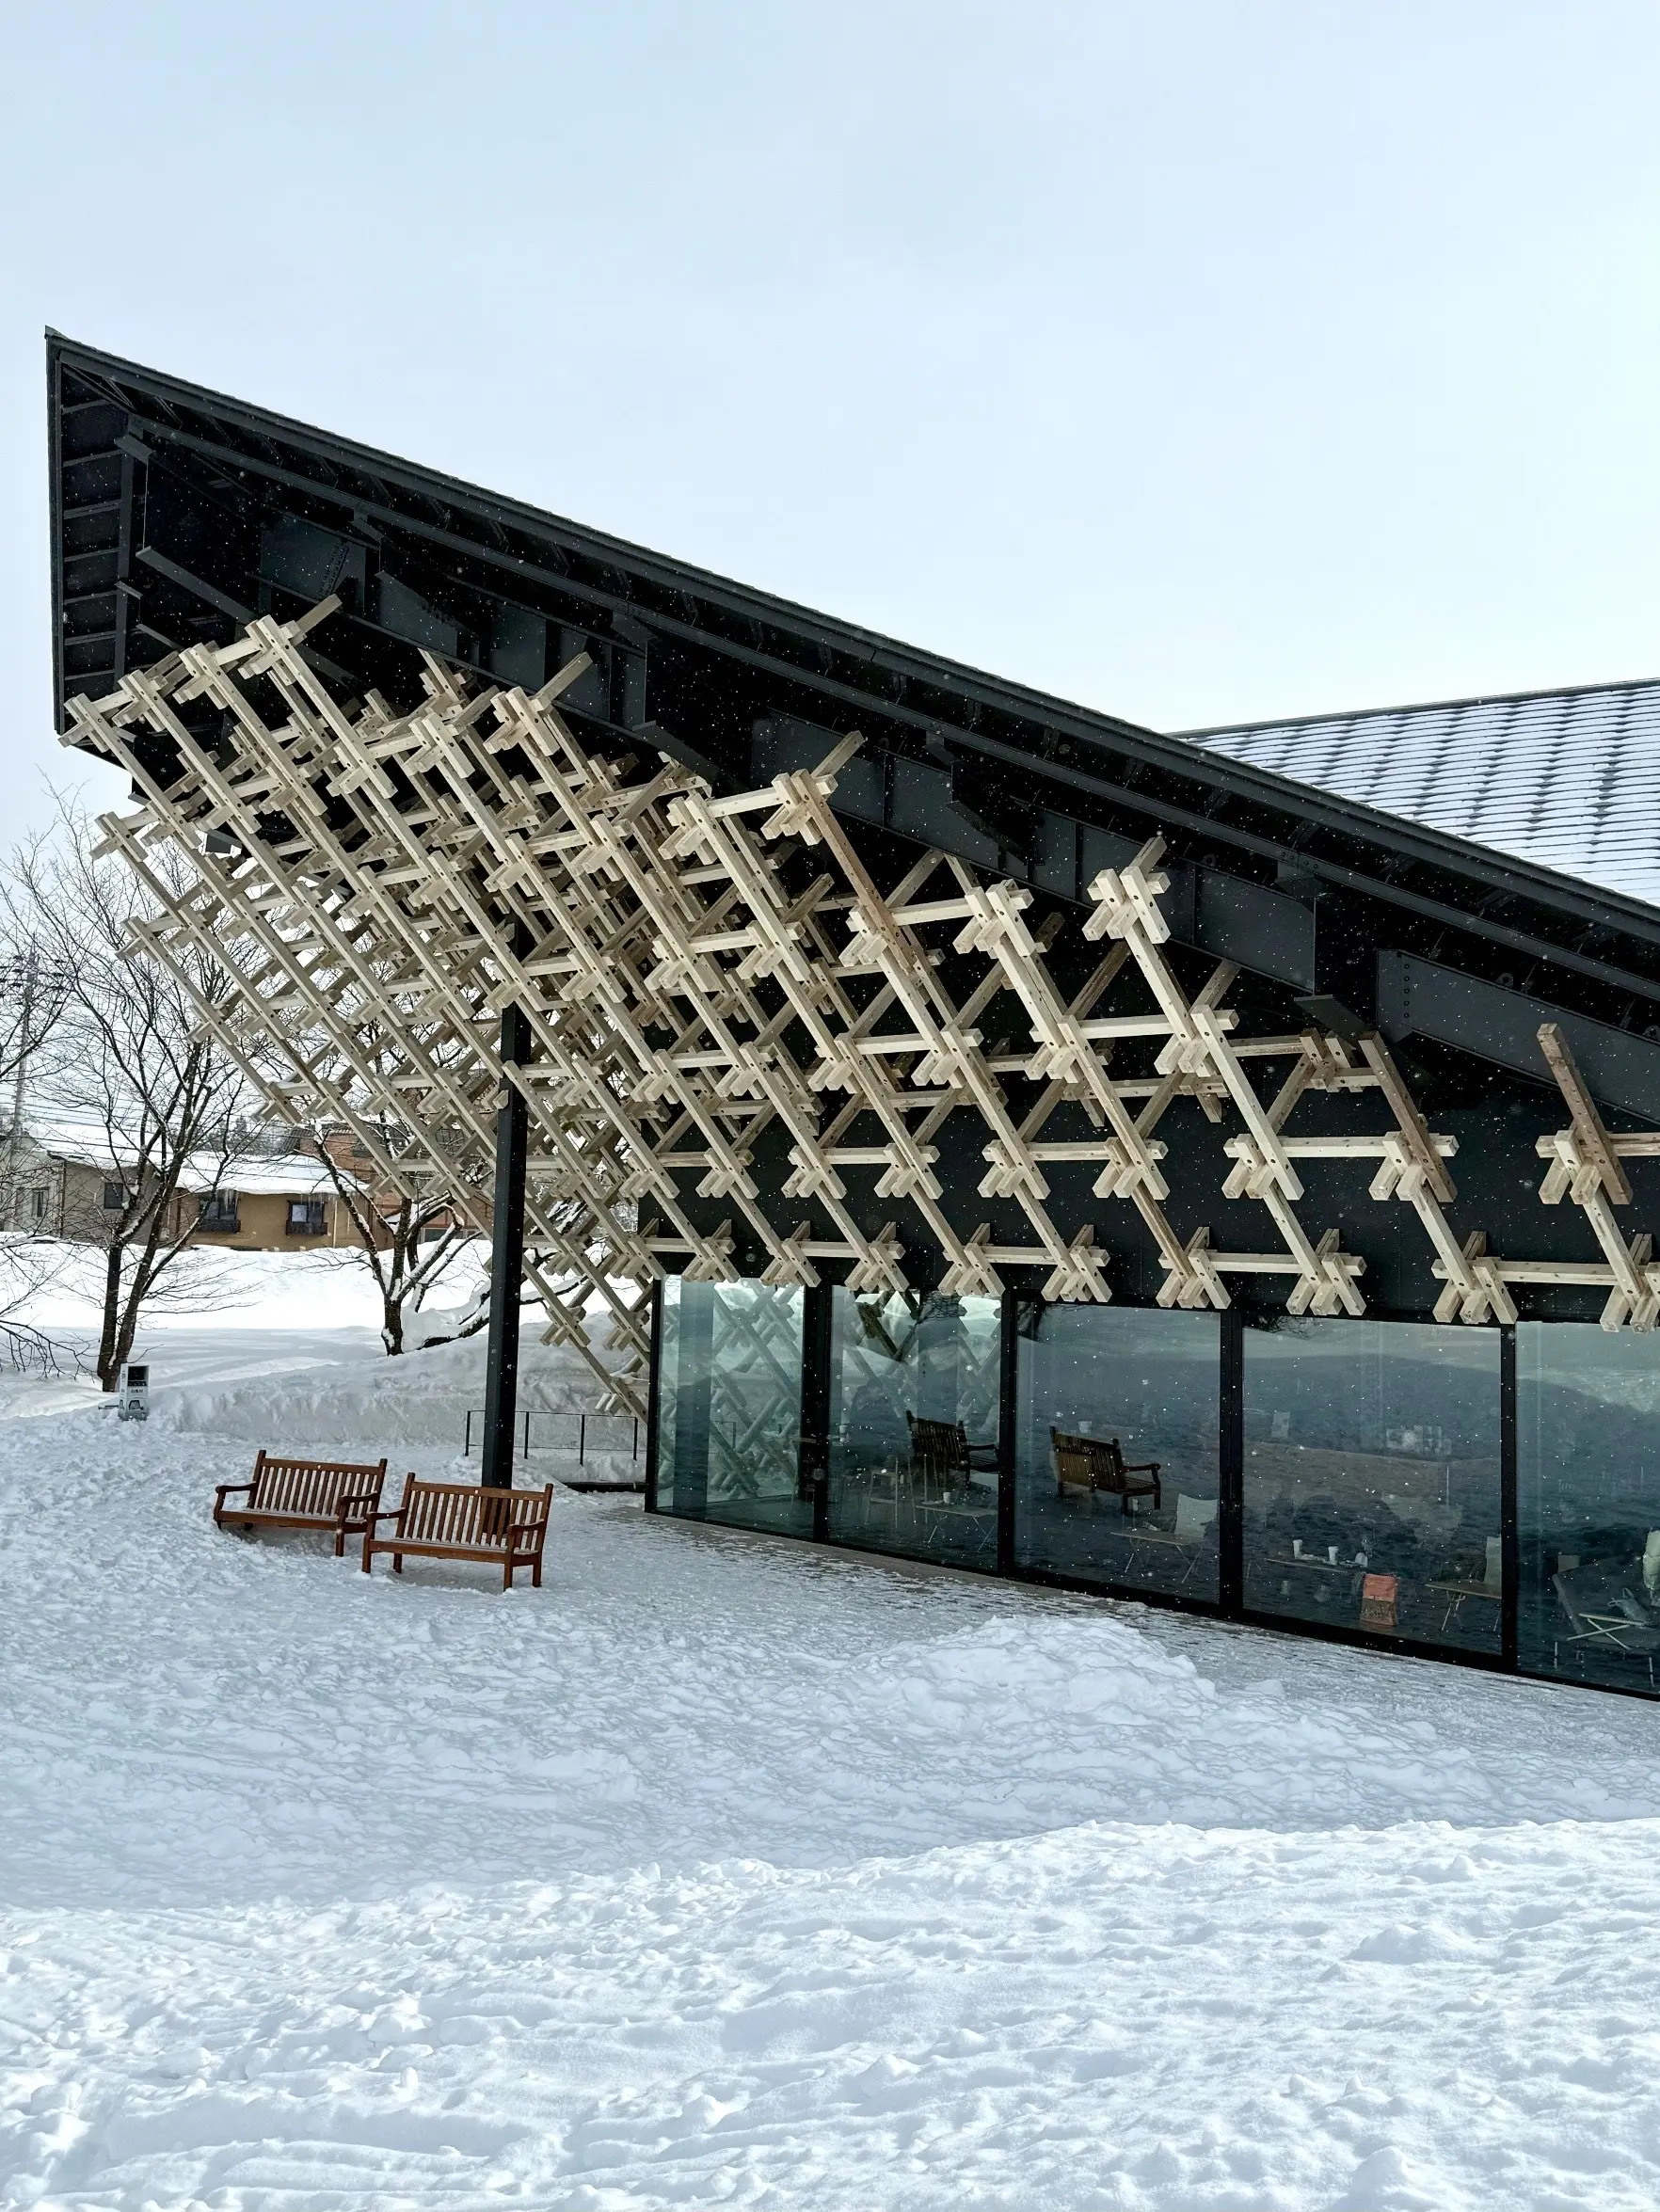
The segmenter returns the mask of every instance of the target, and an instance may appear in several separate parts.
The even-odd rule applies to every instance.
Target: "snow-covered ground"
[[[271,1281],[234,1313],[152,1332],[156,1413],[147,1428],[119,1425],[79,1383],[10,1389],[0,1435],[0,2204],[117,2212],[522,2206],[547,2212],[735,2204],[849,2212],[962,2205],[1003,2212],[1650,2208],[1660,2201],[1660,2026],[1651,1949],[1660,1901],[1660,1710],[956,1578],[915,1573],[644,1518],[636,1502],[558,1494],[544,1588],[503,1595],[485,1570],[436,1566],[368,1578],[310,1538],[241,1541],[211,1527],[212,1485],[245,1474],[254,1441],[295,1433],[433,1474],[455,1469],[456,1410],[478,1394],[477,1343],[386,1362],[364,1318]],[[583,1393],[578,1373],[543,1352],[531,1362],[549,1404]]]

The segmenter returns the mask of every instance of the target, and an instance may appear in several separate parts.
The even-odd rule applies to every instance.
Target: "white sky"
[[[1125,5],[726,4],[201,7],[0,0],[0,817],[10,833],[48,814],[44,779],[72,768],[50,734],[43,325],[1069,697],[1162,727],[1660,673],[1655,479],[1660,449],[1660,8],[1653,1],[1155,0]]]

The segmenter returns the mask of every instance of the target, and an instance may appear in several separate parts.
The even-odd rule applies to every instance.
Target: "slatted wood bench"
[[[273,1456],[261,1449],[250,1483],[217,1485],[213,1516],[215,1525],[246,1530],[260,1526],[316,1530],[333,1534],[335,1556],[343,1556],[346,1535],[367,1532],[378,1508],[387,1463],[384,1457],[376,1464],[313,1461]],[[228,1497],[246,1495],[246,1505],[227,1506]]]
[[[1161,1509],[1160,1462],[1126,1464],[1118,1439],[1100,1439],[1069,1434],[1051,1427],[1058,1497],[1064,1497],[1069,1485],[1084,1491],[1092,1507],[1096,1494],[1118,1495],[1124,1515],[1131,1514],[1131,1499],[1151,1495],[1156,1512]]]
[[[541,1584],[543,1552],[553,1488],[551,1482],[539,1491],[516,1490],[471,1484],[442,1484],[421,1481],[410,1474],[398,1506],[376,1511],[364,1533],[361,1570],[370,1572],[375,1552],[391,1552],[394,1573],[401,1573],[405,1555],[477,1561],[503,1567],[503,1589],[511,1587],[516,1569],[529,1566],[534,1587]],[[376,1534],[379,1522],[395,1521],[391,1534]]]

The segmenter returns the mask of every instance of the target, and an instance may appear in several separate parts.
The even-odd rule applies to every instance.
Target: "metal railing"
[[[562,1448],[557,1433],[550,1437],[545,1431],[553,1424],[573,1424],[578,1463],[585,1466],[587,1450],[591,1441],[597,1453],[614,1456],[623,1450],[623,1443],[606,1444],[602,1432],[609,1430],[626,1432],[630,1460],[639,1461],[642,1423],[634,1416],[581,1412],[571,1413],[527,1408],[521,1410],[515,1424],[519,1432],[520,1449],[527,1456],[533,1449],[533,1422],[539,1437],[536,1448],[551,1450]],[[475,1415],[471,1408],[465,1415],[464,1456],[471,1456]],[[563,1448],[569,1450],[568,1433]],[[482,1430],[482,1415],[477,1422]]]

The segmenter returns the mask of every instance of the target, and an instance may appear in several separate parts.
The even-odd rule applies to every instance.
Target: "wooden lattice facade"
[[[273,1110],[349,1131],[377,1177],[415,1197],[441,1191],[495,1242],[500,1303],[519,1272],[519,1239],[551,1336],[591,1366],[596,1402],[652,1420],[669,1390],[682,1471],[710,1329],[739,1346],[723,1414],[697,1402],[697,1512],[716,1497],[776,1497],[826,1535],[835,1456],[858,1425],[854,1384],[935,1330],[960,1379],[945,1418],[914,1405],[853,1482],[863,1528],[980,1514],[982,1565],[1019,1566],[1021,1500],[1011,1439],[1045,1316],[1061,1309],[1214,1318],[1224,1382],[1207,1509],[1195,1477],[1103,1431],[1100,1464],[1167,1466],[1124,1494],[1114,1543],[1138,1545],[1160,1592],[1250,1612],[1240,1470],[1253,1446],[1242,1329],[1389,1323],[1491,1350],[1508,1502],[1482,1540],[1497,1551],[1384,1567],[1385,1536],[1270,1555],[1287,1586],[1304,1570],[1357,1576],[1357,1629],[1412,1643],[1411,1590],[1517,1647],[1517,1332],[1556,1323],[1660,1345],[1660,917],[1317,795],[884,646],[122,365],[58,364],[60,655],[66,740],[120,762],[132,806],[104,819],[104,844],[145,882],[158,915],[140,949],[188,981],[209,954],[231,986],[203,1021]],[[1380,1427],[1375,1487],[1426,1547],[1453,1509],[1448,1419],[1403,1416]],[[78,517],[109,511],[116,630],[69,629]],[[242,569],[179,515],[239,516]],[[1263,1403],[1265,1465],[1299,1436],[1296,1408]]]

